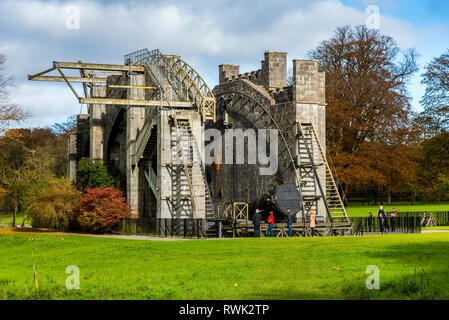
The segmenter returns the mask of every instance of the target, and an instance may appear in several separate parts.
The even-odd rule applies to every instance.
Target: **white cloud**
[[[31,82],[21,84],[15,87],[12,101],[17,104],[23,106],[24,109],[31,114],[31,118],[26,122],[26,126],[39,127],[43,127],[54,123],[63,121],[69,116],[79,113],[81,106],[72,92],[67,87],[64,83],[43,83]],[[83,106],[84,113],[86,111],[85,106]]]
[[[365,12],[343,5],[338,0],[308,1],[296,0],[279,2],[265,1],[213,2],[198,0],[194,1],[128,2],[97,2],[89,0],[68,2],[29,0],[20,1],[6,0],[0,3],[0,13],[2,17],[0,50],[8,55],[7,72],[16,75],[18,88],[12,92],[13,98],[34,114],[33,123],[47,124],[51,119],[77,112],[73,95],[64,84],[44,84],[26,81],[26,75],[41,71],[50,66],[52,61],[81,61],[112,63],[122,63],[124,54],[147,47],[151,49],[159,48],[165,52],[180,55],[197,69],[212,88],[218,82],[217,65],[221,63],[241,64],[241,71],[259,68],[264,50],[280,50],[289,52],[289,58],[301,58],[322,40],[331,36],[336,27],[346,24],[359,24],[365,22]],[[393,35],[400,45],[413,46],[414,29],[407,22],[381,16],[381,31]],[[65,27],[67,5],[77,5],[80,10],[80,30],[70,30]],[[48,111],[43,114],[40,108],[45,105]],[[59,97],[55,101],[50,97]],[[71,111],[60,111],[66,108]]]

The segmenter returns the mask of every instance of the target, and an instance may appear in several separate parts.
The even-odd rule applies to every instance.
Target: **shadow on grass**
[[[437,284],[438,282],[422,269],[421,271],[415,271],[414,275],[403,276],[395,280],[385,283],[381,283],[379,290],[373,289],[369,290],[365,287],[358,285],[348,285],[342,289],[342,294],[348,299],[366,300],[377,299],[398,299],[402,300],[406,299],[419,300],[445,300],[449,299],[449,292]]]
[[[389,275],[384,277],[385,272],[380,269],[380,289],[367,290],[366,283],[368,274],[363,270],[355,274],[352,281],[343,280],[334,288],[324,287],[320,293],[320,288],[308,288],[307,292],[299,290],[282,288],[268,292],[248,292],[244,299],[282,299],[291,300],[316,299],[327,300],[332,299],[367,300],[373,299],[386,300],[406,299],[419,300],[449,300],[449,279],[447,275],[449,271],[449,242],[441,241],[435,241],[428,243],[415,242],[391,245],[379,244],[384,248],[372,252],[366,251],[360,253],[362,260],[368,258],[374,264],[384,265],[388,264],[405,266],[397,270],[389,270]]]
[[[365,285],[367,274],[360,275],[360,279],[345,285],[342,290],[343,295],[347,298],[352,299],[449,299],[449,280],[447,276],[449,269],[449,242],[441,241],[435,241],[427,243],[421,243],[417,242],[389,245],[385,246],[381,251],[369,252],[363,252],[364,255],[372,260],[374,265],[378,260],[382,265],[386,262],[402,265],[406,269],[414,268],[413,274],[404,274],[403,270],[398,270],[394,280],[383,282],[381,281],[379,290],[374,289],[368,290]],[[380,277],[382,280],[382,267],[380,270]]]

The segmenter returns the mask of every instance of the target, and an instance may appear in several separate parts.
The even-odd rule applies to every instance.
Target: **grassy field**
[[[249,239],[211,240],[150,241],[117,239],[70,235],[13,232],[7,228],[0,228],[0,299],[416,299],[423,298],[449,299],[449,264],[449,233],[416,234],[355,237]],[[65,289],[66,269],[71,264],[80,268],[80,290],[69,290]],[[365,271],[368,265],[377,265],[380,270],[380,290],[367,290],[365,286],[367,275]],[[33,282],[33,253],[39,279],[39,288],[35,290]]]
[[[449,211],[449,202],[433,203],[428,203],[422,202],[415,205],[410,205],[410,202],[396,202],[391,205],[384,204],[384,209],[389,213],[394,207],[398,212],[402,211],[404,212],[419,211]],[[361,203],[350,203],[350,206],[346,208],[348,215],[356,217],[359,216],[367,216],[370,211],[376,216],[379,209],[379,205],[372,205],[368,206],[366,205],[362,206]]]
[[[449,230],[449,226],[435,226],[433,227],[423,227],[422,230]]]
[[[449,211],[449,202],[433,203],[423,203],[425,202],[418,203],[414,206],[410,205],[410,202],[396,202],[391,205],[384,205],[385,210],[388,212],[394,207],[398,211]],[[356,217],[361,216],[367,216],[370,211],[376,216],[379,209],[379,205],[362,206],[360,202],[355,202],[350,204],[350,206],[346,208],[348,215]],[[0,226],[11,225],[12,221],[12,213],[0,213]],[[23,212],[19,212],[17,216],[17,224],[21,224],[23,217]],[[27,224],[31,224],[31,217],[27,217]]]
[[[12,225],[13,215],[12,213],[4,213],[0,212],[0,226],[10,226]],[[18,212],[16,218],[16,225],[20,225],[22,223],[23,219],[23,212]],[[31,217],[28,217],[27,220],[26,224],[31,224]]]

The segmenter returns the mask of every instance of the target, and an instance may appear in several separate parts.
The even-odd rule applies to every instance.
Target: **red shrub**
[[[123,192],[110,187],[101,187],[103,188],[90,189],[89,187],[79,203],[73,210],[74,219],[82,230],[90,232],[106,232],[111,231],[114,226],[119,223],[121,219],[127,216],[130,212],[129,206],[126,202]]]

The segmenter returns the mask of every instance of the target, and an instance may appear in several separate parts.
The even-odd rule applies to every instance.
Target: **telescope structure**
[[[63,82],[71,89],[79,103],[87,105],[87,114],[78,114],[76,131],[70,135],[68,146],[68,176],[76,183],[77,164],[83,157],[94,161],[103,161],[122,177],[132,219],[148,219],[149,223],[158,224],[158,220],[201,219],[203,229],[207,229],[208,222],[223,219],[227,205],[234,203],[246,203],[249,216],[257,208],[262,208],[261,200],[270,197],[274,204],[277,200],[276,192],[282,185],[284,200],[288,199],[287,190],[300,195],[301,206],[292,202],[292,207],[299,208],[295,214],[298,221],[306,221],[311,210],[315,210],[318,221],[348,220],[338,187],[327,159],[325,139],[325,74],[318,71],[318,62],[311,60],[293,60],[292,78],[287,81],[287,61],[285,52],[265,52],[260,70],[240,74],[238,65],[223,64],[219,66],[219,84],[212,90],[194,68],[179,56],[163,53],[159,50],[143,49],[125,56],[123,65],[74,62],[54,62],[51,68],[30,76],[28,80]],[[205,140],[205,133],[209,128],[221,133],[224,146],[226,130],[276,130],[277,139],[268,138],[267,144],[278,140],[278,150],[276,154],[277,170],[271,175],[260,175],[260,169],[267,166],[261,162],[248,163],[248,153],[244,157],[244,163],[235,163],[235,159],[226,159],[224,154],[206,154],[207,146],[211,141]],[[246,151],[253,141],[246,137],[243,142]],[[205,163],[208,156],[214,157],[214,163]]]

